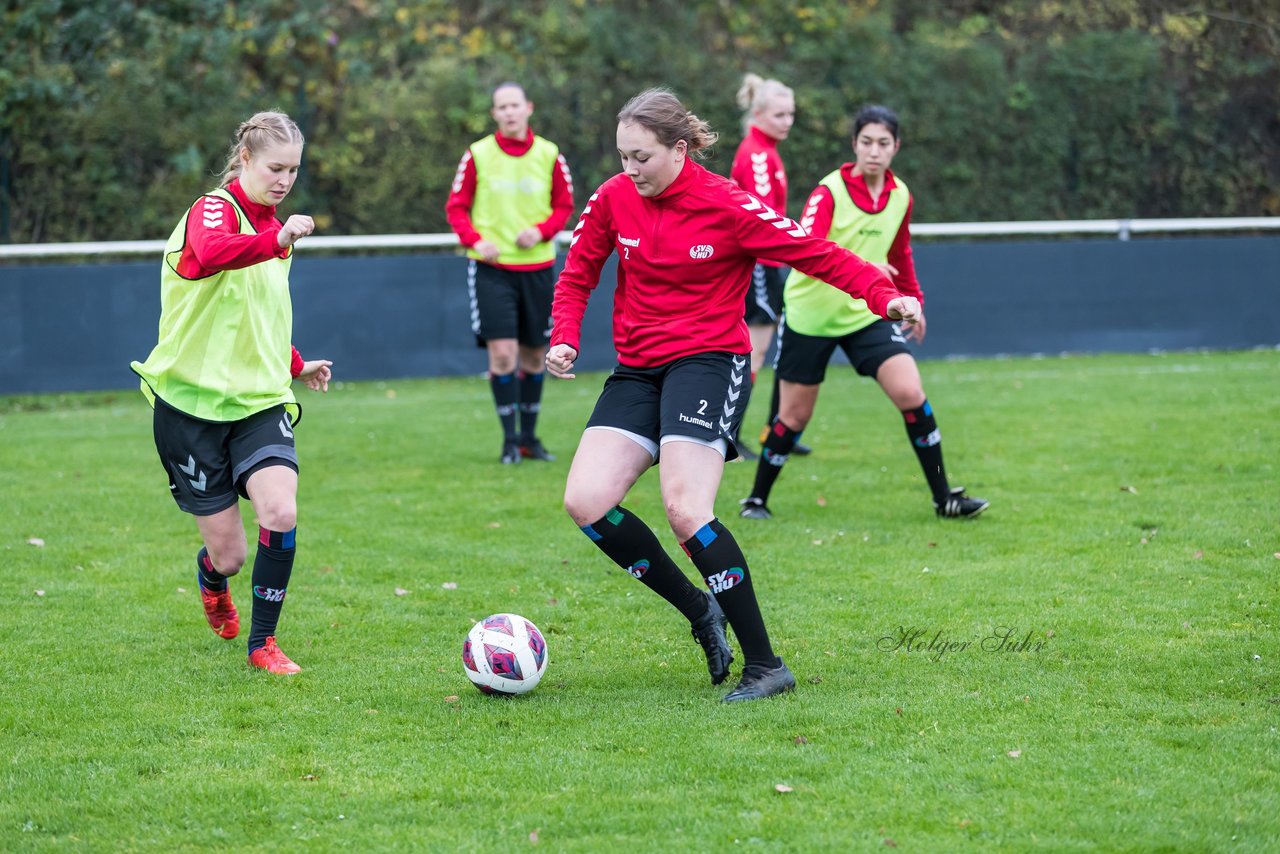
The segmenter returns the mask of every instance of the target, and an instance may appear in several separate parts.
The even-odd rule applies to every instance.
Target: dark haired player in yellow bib
[[[237,574],[248,557],[239,499],[249,498],[258,523],[257,550],[252,571],[252,610],[248,646],[248,664],[275,674],[293,674],[302,670],[277,646],[275,635],[295,557],[298,467],[293,431],[301,414],[290,385],[295,377],[316,391],[326,391],[331,374],[329,360],[304,361],[291,344],[292,323],[289,278],[294,243],[314,230],[312,217],[294,214],[281,224],[275,210],[294,185],[302,157],[303,137],[293,120],[279,112],[262,112],[239,125],[220,187],[200,197],[181,219],[167,242],[162,270],[159,339],[145,363],[131,363],[154,410],[154,439],[177,505],[194,516],[204,544],[197,556],[199,590],[207,621],[215,633],[230,640],[239,633],[240,619],[229,592],[228,577]]]
[[[793,271],[785,284],[783,321],[779,333],[775,368],[779,383],[779,411],[767,429],[751,495],[741,502],[740,516],[752,519],[771,519],[767,502],[775,481],[812,416],[829,359],[839,345],[859,375],[873,377],[903,415],[906,431],[932,493],[936,514],[945,518],[971,518],[985,511],[989,502],[966,495],[963,487],[950,488],[943,462],[940,432],[907,341],[923,341],[926,328],[924,317],[907,330],[870,312],[863,300],[853,299],[798,271]],[[827,238],[882,268],[901,293],[925,302],[916,278],[910,245],[909,226],[912,201],[907,185],[889,169],[900,145],[898,116],[884,106],[866,106],[859,111],[854,120],[853,147],[856,159],[824,177],[806,203],[800,222],[811,235]]]

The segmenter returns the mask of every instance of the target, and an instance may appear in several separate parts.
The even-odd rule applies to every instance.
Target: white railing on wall
[[[1128,240],[1132,235],[1196,232],[1268,231],[1280,229],[1280,217],[1240,217],[1232,218],[1136,219],[954,223],[918,223],[911,226],[913,237],[966,237],[1098,234],[1115,236],[1120,240]],[[140,255],[157,255],[163,251],[165,240],[0,245],[0,258],[41,258],[104,255],[117,256]],[[451,233],[356,236],[314,236],[303,239],[306,248],[348,250],[444,248],[458,247],[457,237]],[[557,240],[565,245],[571,237],[571,231],[558,234]]]

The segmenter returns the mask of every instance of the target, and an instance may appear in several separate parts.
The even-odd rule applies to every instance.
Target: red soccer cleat
[[[207,590],[198,583],[198,587],[206,618],[212,630],[221,637],[231,639],[237,636],[239,629],[239,616],[230,596],[229,589],[217,592]]]
[[[263,669],[270,673],[285,675],[300,673],[302,668],[289,659],[277,645],[274,636],[268,636],[265,646],[255,650],[249,654],[248,661],[250,666]]]

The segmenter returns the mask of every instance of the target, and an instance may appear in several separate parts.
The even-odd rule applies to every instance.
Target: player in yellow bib
[[[772,518],[767,502],[775,481],[812,416],[830,357],[839,345],[859,375],[873,377],[903,415],[906,431],[932,493],[936,514],[945,518],[971,518],[985,511],[988,501],[968,496],[963,487],[950,487],[943,462],[940,433],[907,341],[923,341],[926,328],[924,316],[907,331],[871,312],[864,303],[794,270],[785,284],[783,321],[780,329],[775,368],[779,383],[779,412],[769,423],[751,495],[741,502],[740,516],[753,519]],[[909,225],[912,200],[906,184],[889,168],[901,145],[898,116],[887,108],[879,105],[863,107],[855,117],[853,143],[856,160],[825,176],[808,199],[800,223],[814,236],[826,237],[882,268],[902,294],[924,301],[916,275],[910,246]]]
[[[301,671],[276,645],[275,634],[295,556],[298,468],[293,431],[301,415],[290,385],[295,377],[316,391],[327,391],[331,363],[326,360],[305,361],[291,345],[292,319],[288,277],[295,242],[315,229],[311,216],[293,215],[281,224],[274,212],[296,181],[304,140],[295,123],[285,114],[263,111],[239,126],[220,187],[200,197],[180,220],[167,242],[161,273],[161,312],[158,343],[145,362],[131,363],[154,410],[154,438],[177,506],[195,517],[204,545],[197,555],[198,586],[207,621],[217,635],[230,639],[239,633],[239,615],[231,599],[227,579],[240,571],[248,556],[238,498],[249,498],[259,524],[257,552],[252,571],[253,598],[248,664],[281,675]]]
[[[515,465],[526,459],[554,461],[555,457],[544,447],[535,430],[542,401],[545,356],[548,348],[556,252],[554,239],[573,211],[572,181],[567,163],[555,143],[535,134],[529,126],[534,106],[518,83],[504,82],[493,90],[491,114],[497,126],[495,133],[473,143],[461,158],[446,205],[446,217],[468,254],[467,278],[473,331],[478,345],[487,349],[491,392],[503,435],[500,462]]]

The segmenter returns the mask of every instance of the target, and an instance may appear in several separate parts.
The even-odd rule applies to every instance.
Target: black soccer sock
[[[682,545],[703,577],[725,614],[743,651],[745,663],[776,667],[781,663],[774,655],[754,591],[745,557],[731,534],[717,519],[713,519]]]
[[[708,608],[705,597],[671,559],[648,526],[634,514],[618,505],[594,523],[581,527],[582,531],[612,560],[675,607],[691,622],[703,616]]]
[[[803,431],[794,431],[783,423],[779,418],[775,417],[764,441],[752,491],[751,496],[766,502],[773,486],[795,445],[798,441]]]
[[[249,653],[264,646],[267,637],[275,634],[295,557],[296,528],[286,532],[276,532],[260,527],[257,553],[252,572],[252,583],[253,595],[250,632],[248,640]]]
[[[516,442],[516,415],[520,391],[520,385],[517,381],[516,372],[500,375],[490,373],[489,377],[496,410],[504,433],[504,440],[509,443]]]
[[[210,592],[220,592],[227,589],[227,577],[216,571],[208,554],[207,547],[202,547],[198,553],[197,558],[198,577],[201,587]]]
[[[919,408],[902,412],[906,429],[935,501],[940,504],[946,501],[949,495],[949,487],[943,463],[940,434],[929,402],[926,400]]]
[[[536,439],[536,427],[544,383],[544,373],[528,373],[520,371],[519,379],[520,439],[522,444],[529,445]]]

